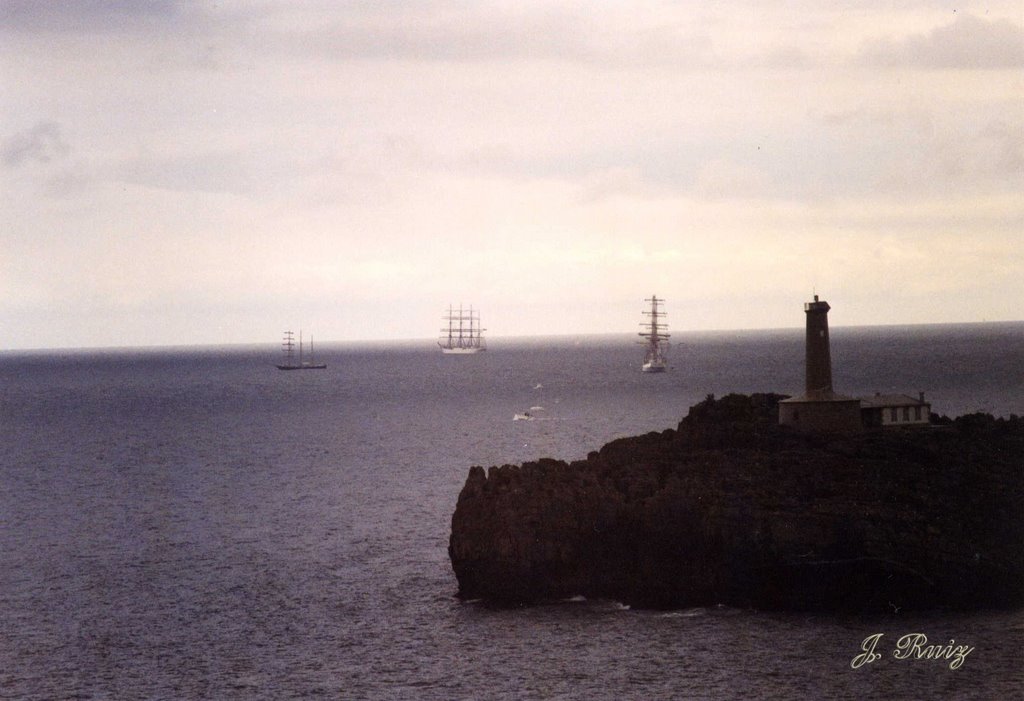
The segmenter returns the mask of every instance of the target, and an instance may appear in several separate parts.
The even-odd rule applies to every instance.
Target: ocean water
[[[661,612],[632,610],[612,601],[575,600],[507,610],[458,600],[446,550],[452,511],[469,468],[549,457],[577,460],[611,439],[674,426],[707,393],[770,391],[798,393],[802,386],[803,331],[676,334],[669,374],[640,374],[641,349],[629,337],[490,340],[490,350],[477,356],[443,356],[429,343],[322,345],[323,372],[278,372],[275,347],[0,353],[0,699],[282,699],[286,698],[451,699],[1020,698],[1024,691],[1024,611],[856,617],[786,614],[722,608]],[[952,415],[979,410],[1004,415],[1024,412],[1024,323],[832,330],[835,389],[848,394],[925,391],[936,412]],[[959,670],[946,660],[892,658],[897,637],[922,632],[933,643],[973,646]],[[882,632],[881,659],[856,670],[849,666],[866,636]],[[513,421],[528,410],[537,420]]]

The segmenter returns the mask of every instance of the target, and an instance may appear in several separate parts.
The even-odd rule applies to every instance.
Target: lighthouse
[[[806,324],[805,337],[805,387],[802,395],[784,400],[779,403],[779,424],[806,432],[838,432],[849,433],[863,430],[859,399],[836,394],[833,389],[828,318],[830,305],[815,294],[812,301],[804,304]]]
[[[804,308],[806,319],[805,382],[805,393],[807,397],[819,397],[824,398],[832,394],[832,380],[829,333],[827,317],[830,307],[826,301],[819,301],[818,295],[814,295],[814,302],[805,303]]]

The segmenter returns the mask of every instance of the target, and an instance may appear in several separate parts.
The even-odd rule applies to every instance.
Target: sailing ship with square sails
[[[442,319],[448,323],[441,330],[441,335],[438,344],[444,354],[471,354],[486,350],[486,344],[482,336],[483,329],[481,325],[479,313],[470,306],[467,311],[461,304],[457,309],[450,304],[447,313]]]
[[[641,370],[647,373],[664,372],[667,368],[667,360],[668,340],[670,335],[667,331],[668,325],[662,321],[667,315],[661,308],[665,301],[652,294],[652,297],[644,300],[651,303],[650,311],[643,311],[644,315],[650,318],[640,325],[646,330],[638,333],[644,340],[639,342],[646,346],[644,360]]]

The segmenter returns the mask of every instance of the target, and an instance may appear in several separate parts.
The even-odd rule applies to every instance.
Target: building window
[[[916,405],[915,410],[915,418],[916,422],[921,420],[921,407]]]
[[[897,409],[893,407],[890,410],[890,423],[898,423],[898,414]]]
[[[909,407],[904,407],[903,410],[903,421],[908,422],[909,422],[910,418],[910,411]]]

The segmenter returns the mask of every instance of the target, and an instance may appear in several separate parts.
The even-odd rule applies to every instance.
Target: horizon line
[[[15,347],[0,349],[0,354],[62,352],[78,353],[85,352],[105,352],[131,350],[164,350],[175,349],[260,347],[270,345],[277,346],[280,341],[240,341],[225,343],[155,343],[130,345],[26,347]],[[1012,320],[894,323],[879,324],[831,325],[829,330],[844,329],[866,329],[899,327],[912,328],[945,326],[1000,325],[1024,324],[1024,319]],[[507,334],[487,335],[486,340],[521,340],[570,339],[606,337],[631,337],[634,332],[622,331],[609,331],[601,332],[589,331],[576,333],[530,334]],[[670,331],[674,335],[724,334],[735,333],[766,333],[788,331],[803,331],[806,327],[802,325],[768,327],[686,329],[681,331]],[[403,344],[436,343],[436,336],[385,338],[355,338],[336,340],[319,341],[317,345],[324,345]]]

